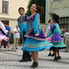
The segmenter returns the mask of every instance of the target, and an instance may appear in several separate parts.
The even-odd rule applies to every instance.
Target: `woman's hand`
[[[35,34],[35,36],[38,36],[40,34]]]

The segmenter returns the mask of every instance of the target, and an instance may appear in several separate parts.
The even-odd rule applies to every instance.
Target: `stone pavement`
[[[20,60],[22,57],[22,51],[20,50],[21,46],[17,47],[20,49],[16,50],[16,52],[12,51],[14,52],[10,51],[0,51],[0,69],[33,69],[29,66],[31,66],[32,62],[23,62],[21,63],[17,61]],[[69,69],[69,53],[65,52],[60,52],[60,53],[62,57],[62,59],[58,61],[54,61],[54,59],[53,61],[54,57],[50,57],[46,56],[48,55],[48,50],[43,50],[45,51],[39,52],[39,60],[38,58],[39,63],[39,67],[35,68],[38,69]]]

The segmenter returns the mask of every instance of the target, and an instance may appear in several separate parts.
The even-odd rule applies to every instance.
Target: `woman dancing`
[[[29,37],[25,40],[27,41],[25,42],[23,47],[22,48],[23,51],[25,51],[25,50],[29,52],[30,53],[32,53],[32,57],[34,62],[33,63],[31,66],[33,68],[39,67],[38,66],[38,51],[41,51],[45,49],[50,49],[51,48],[53,44],[52,44],[47,41],[46,40],[45,42],[46,38],[44,35],[42,29],[41,31],[40,22],[40,15],[42,15],[41,11],[42,12],[44,10],[43,7],[39,6],[35,5],[37,4],[32,4],[31,9],[30,7],[31,15],[27,20],[27,21],[29,24],[29,30],[25,35],[25,37]],[[40,13],[35,12],[37,11]]]
[[[55,51],[55,56],[54,60],[56,61],[62,58],[61,57],[59,54],[59,49],[61,49],[66,48],[66,44],[65,46],[63,40],[61,36],[61,31],[59,25],[58,26],[59,20],[59,16],[58,15],[54,13],[50,13],[51,18],[52,16],[53,23],[50,27],[50,30],[48,36],[53,36],[51,38],[51,42],[53,45],[52,49]],[[57,55],[58,55],[58,56],[57,57]]]

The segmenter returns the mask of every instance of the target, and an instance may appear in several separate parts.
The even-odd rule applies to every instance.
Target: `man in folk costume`
[[[27,38],[24,37],[25,33],[29,30],[29,24],[25,21],[27,21],[28,16],[24,14],[25,11],[23,7],[20,7],[18,10],[18,11],[20,15],[21,16],[17,19],[19,28],[20,30],[21,35],[22,35],[24,42],[25,44],[26,40],[25,39]],[[20,62],[24,62],[22,61],[28,62],[26,61],[31,61],[31,56],[27,51],[23,51],[22,59],[20,60],[18,61]]]

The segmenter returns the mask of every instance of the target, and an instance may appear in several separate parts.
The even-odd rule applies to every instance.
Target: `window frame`
[[[68,29],[69,22],[68,18],[69,20],[69,17],[60,17],[59,20],[59,24],[60,28]],[[60,21],[61,21],[61,22],[60,23]]]
[[[2,12],[3,14],[9,14],[9,1],[6,1],[6,0],[2,0]],[[7,9],[7,12],[6,12]],[[5,6],[5,5],[7,5]],[[6,8],[6,7],[8,7]],[[7,4],[6,4],[7,3]],[[3,5],[4,4],[4,5]]]
[[[53,0],[53,2],[59,1],[61,0]]]

